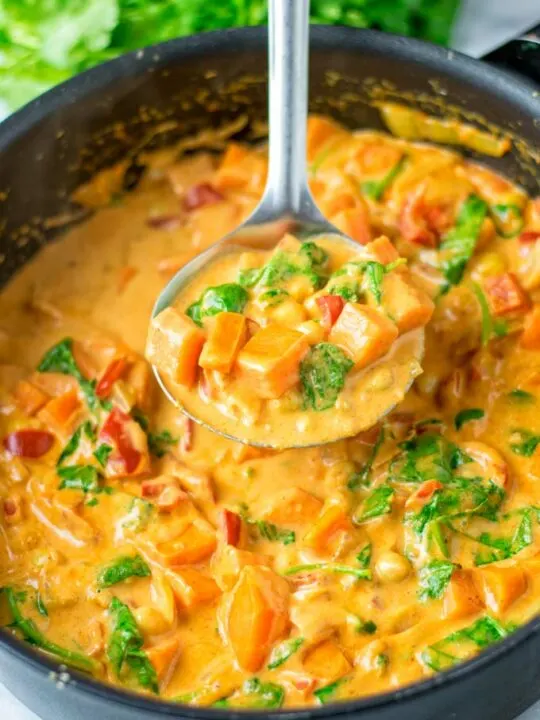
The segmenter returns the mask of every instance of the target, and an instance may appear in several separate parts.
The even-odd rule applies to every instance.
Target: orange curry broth
[[[424,371],[397,409],[379,427],[344,441],[304,450],[269,452],[235,444],[192,424],[158,393],[143,353],[152,304],[171,272],[245,219],[260,197],[266,170],[265,152],[230,143],[220,159],[204,152],[177,159],[172,151],[153,157],[138,189],[103,208],[24,267],[2,292],[1,349],[0,564],[1,622],[59,660],[82,668],[107,681],[182,702],[265,708],[310,705],[379,692],[421,679],[478,652],[536,614],[540,595],[538,575],[538,479],[540,344],[540,205],[513,184],[454,152],[369,132],[352,133],[316,116],[309,124],[310,179],[314,195],[329,218],[362,245],[386,233],[419,283],[437,302],[427,331]],[[79,199],[91,204],[93,187],[102,197],[114,174],[109,171],[79,193]]]

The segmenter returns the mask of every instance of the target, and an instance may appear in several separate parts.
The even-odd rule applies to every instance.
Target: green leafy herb
[[[156,672],[142,648],[144,642],[134,617],[129,607],[114,596],[109,606],[109,614],[111,618],[112,627],[107,648],[107,655],[117,676],[119,676],[124,665],[128,666],[141,686],[148,689],[157,694],[158,690],[158,684]]]
[[[71,466],[58,468],[57,473],[61,480],[59,487],[60,490],[67,489],[71,489],[80,490],[84,493],[95,493],[100,492],[99,475],[97,468],[88,465],[84,466],[77,466]]]
[[[83,432],[89,439],[94,440],[95,433],[91,423],[87,421],[78,427],[62,451],[57,461],[57,467],[59,467],[78,450]]]
[[[455,227],[447,233],[440,247],[441,265],[441,270],[449,286],[459,284],[462,278],[467,264],[475,249],[482,225],[487,213],[487,204],[478,196],[471,194],[464,202],[458,215]]]
[[[213,316],[221,312],[231,312],[242,313],[243,310],[249,298],[248,292],[242,285],[235,283],[226,283],[221,285],[207,288],[203,293],[200,299],[187,308],[186,313],[197,325],[202,326],[202,322],[203,318]]]
[[[6,597],[8,606],[12,617],[11,627],[21,633],[23,639],[64,662],[86,672],[96,672],[99,668],[99,664],[91,658],[83,654],[62,647],[48,640],[38,628],[34,621],[28,618],[24,617],[19,606],[24,601],[26,594],[22,595],[10,587],[5,587],[3,591]]]
[[[335,405],[337,398],[345,383],[345,377],[354,365],[353,361],[338,347],[330,343],[319,343],[310,349],[300,366],[300,379],[305,407],[318,411],[329,409]]]
[[[36,608],[40,615],[44,617],[48,617],[48,611],[46,606],[42,598],[41,594],[37,591],[35,603],[36,603]]]
[[[288,568],[283,574],[287,576],[307,572],[318,571],[329,572],[339,574],[352,575],[359,579],[368,580],[372,580],[372,575],[371,570],[363,567],[358,568],[351,565],[346,565],[334,563],[321,562],[298,565]]]
[[[535,508],[524,508],[519,511],[521,518],[514,531],[510,537],[495,537],[486,531],[477,536],[471,535],[461,531],[462,534],[469,539],[490,548],[490,552],[480,552],[475,555],[475,565],[479,566],[507,559],[517,554],[527,547],[531,545],[533,541],[533,521],[538,516]]]
[[[262,538],[272,542],[279,542],[285,545],[293,544],[296,540],[296,535],[294,531],[281,528],[270,522],[251,518],[247,506],[243,503],[240,507],[240,514],[245,523],[256,528]]]
[[[312,241],[307,241],[302,243],[299,252],[300,256],[307,258],[310,268],[319,273],[324,272],[325,269],[328,263],[329,257],[328,253],[323,248]]]
[[[536,397],[532,394],[524,390],[516,388],[508,393],[508,398],[517,404],[531,404],[536,401]]]
[[[148,565],[139,554],[134,556],[125,556],[119,557],[110,564],[102,569],[99,574],[97,580],[98,589],[104,589],[125,581],[129,578],[134,577],[148,577],[152,574]]]
[[[430,561],[419,570],[419,585],[420,589],[419,596],[421,600],[425,601],[429,599],[437,599],[441,598],[449,583],[456,566],[451,561],[435,559]]]
[[[279,288],[275,288],[266,291],[260,295],[259,295],[257,299],[260,304],[267,308],[274,307],[282,302],[289,294],[286,290]]]
[[[365,263],[365,278],[366,286],[373,296],[377,304],[380,304],[382,299],[382,283],[385,273],[385,268],[381,263],[374,261],[369,261]]]
[[[490,211],[498,233],[504,238],[512,238],[519,234],[523,228],[524,224],[524,220],[521,208],[514,204],[498,204],[490,207]]]
[[[47,352],[38,365],[39,372],[56,372],[73,376],[78,382],[86,398],[88,406],[91,410],[96,410],[99,406],[99,401],[95,393],[95,382],[91,381],[84,377],[76,362],[72,351],[73,341],[71,338],[65,338]]]
[[[531,457],[535,452],[540,442],[540,435],[536,435],[525,429],[515,429],[512,434],[512,440],[510,443],[510,449],[517,455],[525,457]]]
[[[226,698],[213,703],[212,707],[226,708],[232,706],[246,708],[271,709],[276,709],[281,707],[283,703],[285,695],[284,688],[278,684],[267,682],[261,682],[258,678],[254,677],[245,681],[241,688],[229,698]]]
[[[356,525],[382,516],[391,512],[392,506],[392,501],[395,491],[390,485],[381,485],[373,490],[364,500],[360,508],[355,514],[353,519]]]
[[[275,647],[270,654],[268,665],[268,669],[274,669],[284,664],[301,646],[304,642],[304,637],[295,637],[284,641]]]
[[[93,454],[96,459],[102,467],[106,466],[108,459],[113,450],[111,446],[107,444],[100,444],[94,452]]]
[[[238,282],[242,287],[249,288],[254,287],[259,281],[261,277],[263,270],[262,268],[249,268],[240,270],[238,277]]]
[[[405,154],[400,159],[381,179],[375,180],[367,180],[361,183],[360,187],[363,193],[375,201],[380,201],[387,188],[391,185],[393,181],[403,168],[406,160]]]
[[[362,568],[368,568],[371,562],[372,554],[372,544],[368,542],[356,556],[356,559]]]
[[[461,411],[455,416],[454,423],[456,430],[460,430],[464,424],[474,420],[478,420],[483,418],[485,414],[483,410],[479,408],[469,408]]]
[[[135,407],[131,410],[131,415],[133,418],[145,432],[148,431],[150,423],[148,418],[139,408]]]
[[[377,625],[373,621],[369,620],[364,620],[361,618],[357,618],[356,631],[361,634],[366,634],[371,635],[376,633],[377,629]]]
[[[385,436],[384,428],[382,427],[373,446],[367,461],[361,468],[359,471],[353,473],[348,480],[347,487],[351,490],[355,490],[359,487],[366,487],[369,485],[372,468],[377,455],[384,440]]]
[[[133,497],[130,503],[127,514],[124,517],[121,524],[124,527],[135,532],[140,532],[146,529],[150,522],[154,511],[154,507],[150,502],[138,497]]]
[[[315,690],[313,694],[321,705],[324,705],[334,700],[336,692],[343,683],[345,679],[341,678],[329,684]]]
[[[169,430],[164,430],[158,433],[148,432],[148,446],[151,453],[155,456],[159,458],[163,457],[167,451],[167,446],[173,445],[178,442],[178,438],[172,435]]]

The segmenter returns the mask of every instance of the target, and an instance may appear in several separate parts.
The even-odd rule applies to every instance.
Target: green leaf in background
[[[0,0],[0,98],[13,110],[56,84],[81,71],[125,52],[177,37],[228,27],[265,24],[267,17],[267,1],[261,0]],[[362,27],[372,27],[391,32],[420,37],[441,44],[447,44],[459,0],[311,0],[311,22]]]

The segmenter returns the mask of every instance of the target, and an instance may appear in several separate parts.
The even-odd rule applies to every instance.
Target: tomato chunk
[[[24,430],[15,431],[5,436],[3,442],[5,449],[13,455],[20,457],[35,459],[40,457],[49,451],[54,442],[54,436],[51,432],[35,429],[22,429]]]
[[[324,295],[316,299],[317,304],[322,313],[322,323],[326,329],[330,329],[334,325],[342,311],[345,303],[342,297],[338,295]]]
[[[234,546],[238,546],[241,538],[242,528],[242,518],[236,513],[225,508],[220,515],[220,526],[225,543]]]
[[[105,370],[97,384],[95,394],[100,398],[105,398],[110,395],[113,385],[117,380],[121,378],[128,365],[127,359],[124,357],[119,357],[112,360]]]
[[[526,244],[535,242],[540,239],[540,231],[528,230],[521,233],[519,237],[519,242]]]
[[[146,450],[146,439],[143,432],[136,422],[128,415],[115,406],[107,417],[103,425],[99,434],[100,440],[113,444],[116,449],[116,457],[111,456],[110,460],[122,466],[120,472],[127,474],[134,474],[139,468],[143,455]],[[144,443],[145,447],[138,448],[135,443],[136,441],[135,434],[137,438],[144,438]]]
[[[187,192],[184,199],[184,208],[189,211],[194,210],[207,205],[214,204],[221,201],[224,197],[209,183],[200,183],[200,184],[192,186]]]

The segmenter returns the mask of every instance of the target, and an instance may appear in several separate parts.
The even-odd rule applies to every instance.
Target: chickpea
[[[299,275],[299,276],[292,278],[288,284],[287,288],[289,295],[299,302],[302,302],[312,294],[313,290],[311,280],[306,276]]]
[[[283,325],[287,327],[293,327],[303,322],[306,318],[306,312],[302,305],[291,298],[285,300],[275,307],[268,313],[272,321]]]
[[[403,555],[394,551],[388,550],[381,553],[376,560],[375,569],[376,575],[380,581],[384,583],[399,582],[403,580],[409,575],[411,567],[409,561]]]

